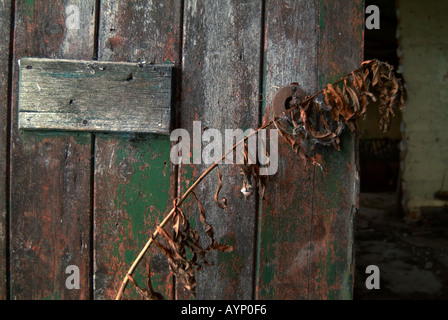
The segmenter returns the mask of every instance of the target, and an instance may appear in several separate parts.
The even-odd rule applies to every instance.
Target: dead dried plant
[[[215,242],[213,228],[206,220],[206,212],[194,192],[199,183],[212,171],[217,167],[218,177],[218,185],[214,198],[216,205],[222,209],[227,209],[227,200],[223,198],[219,199],[219,193],[222,187],[222,173],[218,166],[238,145],[243,144],[244,164],[239,164],[241,172],[243,185],[241,191],[248,198],[257,188],[263,198],[266,183],[265,178],[259,174],[260,164],[250,161],[246,143],[247,139],[261,130],[273,125],[284,140],[299,157],[316,165],[320,165],[310,156],[306,154],[305,142],[309,141],[326,146],[333,146],[340,151],[340,136],[346,126],[353,132],[358,131],[358,120],[366,115],[367,107],[371,102],[379,101],[379,130],[386,132],[391,120],[397,110],[402,110],[405,97],[404,87],[389,64],[376,60],[370,60],[362,63],[360,67],[311,96],[307,97],[301,101],[298,96],[293,96],[290,102],[290,107],[282,114],[267,122],[230,148],[201,175],[181,197],[174,200],[172,209],[158,226],[129,269],[116,296],[117,300],[121,299],[128,282],[132,282],[143,299],[154,300],[163,299],[161,294],[153,290],[148,263],[147,268],[147,288],[141,289],[131,275],[153,242],[168,259],[170,270],[189,292],[194,295],[196,286],[195,273],[201,269],[203,265],[211,265],[206,258],[206,254],[212,250],[231,252],[233,247]],[[193,229],[180,207],[190,194],[196,200],[200,214],[200,219],[211,242],[205,249],[201,246],[198,232]],[[163,237],[165,245],[156,240],[159,234]],[[169,221],[173,221],[170,230],[164,230]],[[318,99],[320,95],[324,95],[322,99]],[[187,251],[191,253],[187,259]]]

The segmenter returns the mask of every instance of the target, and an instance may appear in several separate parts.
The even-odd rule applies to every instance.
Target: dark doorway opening
[[[422,219],[413,222],[401,209],[400,174],[400,144],[402,136],[401,131],[401,113],[395,117],[387,134],[379,133],[376,123],[378,110],[371,105],[366,120],[361,122],[362,134],[359,147],[361,190],[359,203],[360,207],[355,219],[355,263],[354,300],[394,299],[445,299],[448,295],[448,275],[447,271],[448,255],[448,227],[447,208],[422,208]],[[404,11],[404,1],[378,0],[365,0],[365,6],[376,5],[380,10],[380,29],[365,30],[365,45],[364,60],[375,58],[387,62],[398,69],[399,65],[397,31],[400,21],[397,17],[397,12],[401,12],[402,18],[410,13]],[[380,274],[379,281],[380,289],[369,289],[366,284],[371,274],[367,269],[371,265],[378,267]],[[428,58],[422,55],[422,59]]]
[[[400,124],[401,122],[401,115],[397,114],[392,123],[388,132],[384,133],[379,132],[377,123],[378,121],[378,112],[374,105],[368,111],[366,118],[361,124],[362,131],[359,146],[361,185],[361,192],[392,192],[396,190],[398,181],[400,156],[399,151],[399,144],[401,140]],[[397,55],[397,51],[398,45],[396,36],[398,23],[396,14],[395,1],[387,0],[376,1],[368,0],[365,2],[366,8],[371,5],[376,5],[380,11],[380,29],[370,29],[365,28],[365,37],[364,60],[370,60],[375,58],[390,64],[397,70],[399,65],[399,59]]]

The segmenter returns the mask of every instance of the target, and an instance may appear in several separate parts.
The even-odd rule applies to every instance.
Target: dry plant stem
[[[215,161],[208,169],[201,174],[201,175],[176,203],[176,207],[180,206],[196,187],[217,165],[224,160],[228,154],[230,152],[236,148],[240,144],[251,136],[255,134],[260,130],[265,128],[271,125],[273,121],[270,121],[264,125],[253,132],[249,134],[243,139],[236,143],[233,147],[226,151],[224,155],[220,159]],[[158,236],[159,233],[157,229],[151,237],[147,242],[128,271],[122,283],[118,293],[115,300],[120,300],[126,286],[129,280],[129,276],[133,273],[136,268],[146,252],[152,244],[154,239]],[[160,228],[163,228],[173,215],[175,211],[175,207],[173,207],[169,213],[159,225]]]
[[[275,117],[254,131],[249,134],[226,151],[220,159],[215,161],[208,169],[201,174],[201,175],[185,193],[178,200],[175,207],[173,207],[169,213],[159,225],[160,229],[164,227],[172,217],[175,211],[175,208],[180,206],[202,180],[225,159],[227,155],[243,142],[253,135],[257,134],[259,131],[268,127],[281,117],[281,115]],[[121,286],[116,296],[115,300],[120,300],[129,280],[129,276],[132,275],[135,269],[159,233],[157,229],[147,242],[131,266],[122,282]],[[316,97],[323,92],[323,89],[313,95],[305,99],[301,103],[286,110],[282,115],[288,113]],[[349,77],[351,72],[332,84],[335,85]],[[355,72],[360,70],[364,67],[362,66],[353,71]]]

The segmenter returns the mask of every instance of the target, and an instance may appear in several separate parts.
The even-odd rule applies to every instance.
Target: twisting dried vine
[[[388,129],[389,124],[397,109],[401,111],[404,103],[405,91],[400,79],[396,77],[392,67],[386,63],[374,59],[362,63],[360,67],[311,96],[302,99],[297,95],[293,95],[288,108],[282,115],[276,116],[238,142],[228,150],[205,171],[199,177],[181,197],[174,200],[173,207],[164,220],[160,223],[131,266],[123,280],[116,297],[117,300],[121,299],[127,283],[131,280],[143,298],[151,300],[163,299],[162,295],[154,291],[151,283],[149,265],[147,267],[147,289],[141,289],[131,275],[153,242],[168,259],[170,270],[189,292],[194,295],[196,283],[195,274],[202,266],[198,261],[199,257],[205,265],[210,265],[205,255],[212,250],[227,252],[233,251],[233,247],[215,242],[213,228],[206,222],[206,212],[194,192],[199,183],[214,169],[218,167],[218,186],[214,199],[217,206],[223,209],[227,208],[227,200],[223,198],[219,200],[218,195],[222,185],[222,175],[218,166],[238,145],[243,144],[244,164],[239,164],[243,181],[242,192],[248,198],[257,187],[263,198],[265,185],[264,177],[259,174],[260,165],[250,161],[246,143],[247,139],[273,124],[281,136],[297,155],[315,165],[320,165],[313,158],[306,154],[305,142],[310,141],[314,144],[333,146],[340,151],[340,136],[346,126],[353,132],[358,130],[358,119],[364,118],[369,103],[376,100],[379,104],[379,129],[384,132]],[[205,248],[200,247],[198,233],[193,229],[180,207],[191,193],[197,202],[200,213],[200,220],[211,243]],[[164,229],[170,220],[174,223],[169,231]],[[157,241],[158,234],[162,236],[166,244]],[[187,258],[187,248],[190,253],[191,258]]]

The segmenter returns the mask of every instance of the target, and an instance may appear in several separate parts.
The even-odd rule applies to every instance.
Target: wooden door
[[[170,141],[168,136],[128,134],[21,131],[17,125],[18,58],[37,57],[111,61],[174,63],[174,111],[173,128],[184,128],[192,132],[193,121],[200,120],[203,126],[216,129],[257,128],[269,117],[271,100],[279,87],[295,81],[310,94],[358,66],[362,59],[363,29],[363,0],[285,0],[186,0],[156,1],[94,0],[6,1],[0,5],[2,37],[0,67],[1,79],[0,158],[2,197],[0,201],[0,276],[1,298],[20,299],[110,299],[115,297],[124,275],[157,224],[167,213],[174,198],[182,194],[206,167],[202,165],[173,165],[170,161]],[[255,196],[247,199],[239,192],[240,174],[233,166],[223,166],[223,193],[229,201],[225,210],[216,207],[213,200],[218,178],[214,175],[209,176],[197,193],[215,230],[216,240],[234,246],[233,253],[210,253],[209,259],[216,265],[202,269],[197,276],[197,299],[339,299],[352,297],[353,273],[353,215],[357,206],[358,183],[356,161],[356,138],[348,133],[342,136],[341,152],[320,146],[311,151],[324,171],[302,162],[288,147],[280,142],[279,170],[268,182],[264,201]],[[164,255],[151,251],[136,272],[135,279],[143,283],[146,262],[150,262],[155,288],[169,299],[186,299],[190,298],[170,275]],[[69,264],[80,268],[80,288],[69,290],[65,284]],[[68,19],[79,9],[79,28],[68,27]],[[125,295],[131,299],[139,297],[131,285]],[[196,210],[196,202],[186,202],[185,211]]]

